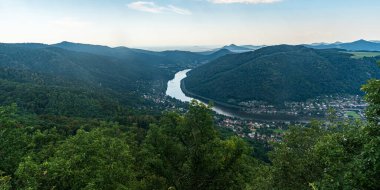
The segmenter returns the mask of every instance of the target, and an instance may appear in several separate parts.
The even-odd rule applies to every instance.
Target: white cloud
[[[136,1],[127,5],[130,9],[132,9],[145,12],[154,13],[174,13],[184,15],[190,15],[191,13],[190,11],[182,8],[177,7],[172,5],[162,6],[157,5],[153,2],[140,1]]]
[[[171,5],[170,4],[167,8],[167,10],[178,14],[189,15],[192,13],[188,10],[184,9]]]
[[[69,17],[63,17],[65,18],[60,18],[56,20],[51,21],[50,24],[51,24],[56,27],[63,28],[83,28],[88,27],[92,24],[91,23],[84,21],[79,20],[75,18]]]
[[[283,0],[208,0],[214,3],[221,4],[225,4],[238,3],[255,4],[263,4],[274,3],[282,1]]]

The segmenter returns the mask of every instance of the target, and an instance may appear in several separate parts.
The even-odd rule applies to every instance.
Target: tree
[[[9,176],[4,176],[4,171],[3,173],[0,169],[0,190],[10,190],[11,188],[11,177]]]
[[[322,164],[314,152],[314,146],[322,136],[323,132],[318,123],[313,123],[311,127],[294,126],[289,129],[284,136],[283,141],[275,145],[273,150],[270,154],[270,159],[272,163],[272,174],[267,174],[273,179],[273,185],[275,189],[309,189],[309,183],[319,179],[323,168]]]
[[[362,90],[366,92],[365,99],[369,104],[366,114],[368,120],[374,124],[378,126],[379,126],[380,118],[380,80],[376,79],[371,79],[373,80],[369,80],[367,84],[363,85]],[[379,132],[379,130],[376,130],[372,132]]]
[[[380,184],[377,179],[380,179],[380,79],[371,79],[367,84],[363,86],[362,90],[366,92],[365,98],[369,105],[366,112],[366,115],[369,122],[363,129],[365,134],[363,139],[364,143],[363,150],[360,155],[358,162],[360,165],[361,172],[364,177],[358,180],[360,185],[364,188],[371,189],[380,189]]]
[[[25,128],[21,127],[19,121],[18,121],[20,116],[17,113],[17,108],[16,104],[13,104],[9,106],[4,106],[0,107],[0,171],[5,172],[6,175],[13,175],[17,168],[18,164],[26,153],[28,149],[28,145],[30,142],[31,138],[26,132]]]
[[[20,164],[16,173],[18,178],[22,183],[25,188],[38,189],[124,189],[131,188],[135,185],[134,176],[134,172],[131,167],[133,159],[129,152],[129,148],[122,136],[115,135],[117,132],[105,129],[95,129],[89,132],[83,130],[79,130],[76,135],[67,139],[60,145],[56,147],[53,155],[45,160],[40,161],[31,155],[26,157]]]
[[[166,189],[170,188],[181,189],[239,189],[249,185],[249,181],[255,161],[249,154],[250,150],[244,141],[236,137],[231,138],[227,140],[221,140],[214,127],[210,107],[196,101],[192,101],[190,105],[188,113],[183,117],[173,113],[170,113],[163,117],[158,126],[151,126],[148,133],[142,152],[146,161],[144,165],[145,188],[153,188]]]

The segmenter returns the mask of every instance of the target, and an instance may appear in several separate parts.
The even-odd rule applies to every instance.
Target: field
[[[359,115],[354,111],[348,111],[347,110],[346,115],[355,119],[360,119],[360,115]]]
[[[373,57],[380,56],[380,52],[348,52],[352,54],[353,54],[352,58],[359,59],[365,57]]]
[[[273,132],[280,134],[284,133],[285,131],[281,129],[274,129]]]

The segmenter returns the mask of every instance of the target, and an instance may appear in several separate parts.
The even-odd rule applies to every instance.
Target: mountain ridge
[[[380,43],[378,42],[368,41],[361,39],[356,41],[344,43],[340,42],[337,42],[329,44],[314,45],[310,44],[305,46],[318,49],[320,49],[337,48],[352,51],[380,51]]]
[[[304,101],[309,98],[313,98],[320,95],[337,94],[361,94],[360,87],[368,78],[380,76],[380,70],[374,62],[374,58],[356,59],[351,59],[351,54],[342,52],[338,49],[324,49],[320,50],[299,46],[280,45],[263,48],[252,52],[228,55],[215,60],[209,63],[198,67],[189,72],[187,77],[184,82],[188,91],[208,98],[227,103],[238,104],[239,102],[255,100],[260,101],[264,101],[275,104],[281,104],[287,101]]]

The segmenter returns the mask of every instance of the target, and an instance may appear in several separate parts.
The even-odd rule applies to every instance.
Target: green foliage
[[[262,166],[261,170],[268,171],[263,177],[255,177],[256,181],[260,181],[267,185],[263,187],[270,189],[376,189],[380,188],[379,178],[380,158],[379,149],[380,151],[379,125],[378,120],[379,114],[376,110],[380,102],[376,100],[379,96],[379,90],[377,80],[373,80],[363,87],[367,94],[366,98],[369,104],[367,117],[369,122],[344,122],[332,120],[330,124],[314,123],[308,127],[294,127],[287,131],[282,143],[276,144],[274,149],[270,154],[272,164],[269,171],[266,166]]]
[[[77,88],[70,88],[51,86],[45,86],[29,84],[18,83],[0,80],[0,104],[4,104],[6,105],[13,102],[17,102],[17,103],[21,109],[34,113],[41,114],[49,114],[86,117],[103,117],[106,115],[115,115],[118,107],[118,101],[111,98],[109,94],[99,91],[96,93],[89,89]]]
[[[27,132],[24,128],[20,128],[19,117],[20,117],[17,113],[17,108],[16,104],[13,104],[9,106],[0,107],[0,171],[5,172],[6,175],[12,175],[17,168],[18,165],[22,158],[26,153],[31,139]]]
[[[130,155],[129,148],[122,136],[117,135],[117,131],[96,129],[89,132],[83,130],[79,130],[76,135],[68,139],[56,147],[52,156],[44,160],[35,160],[32,156],[28,156],[20,164],[16,174],[25,188],[40,189],[121,189],[132,188],[134,184],[134,173],[131,168],[132,164],[132,156]]]
[[[380,80],[376,79],[372,79],[365,85],[363,85],[362,90],[366,92],[366,96],[365,97],[366,101],[370,104],[368,108],[367,109],[367,120],[368,118],[371,122],[378,123],[380,122]]]
[[[234,137],[227,140],[221,140],[213,126],[213,123],[209,108],[203,104],[193,101],[190,106],[189,112],[184,117],[174,114],[165,115],[160,123],[160,127],[152,126],[149,131],[144,146],[143,153],[147,159],[144,164],[144,177],[145,188],[149,189],[153,188],[166,189],[172,187],[176,189],[240,189],[241,187],[248,186],[250,182],[249,178],[255,163],[249,155],[249,149],[245,143],[240,139]]]
[[[27,152],[29,143],[30,143],[31,139],[29,135],[27,135],[25,130],[17,128],[5,128],[7,129],[2,128],[0,131],[0,170],[4,171],[8,175],[10,175],[14,173],[17,168],[18,165],[22,158]]]
[[[4,187],[35,189],[122,189],[130,188],[147,189],[167,188],[184,189],[239,189],[243,186],[253,187],[250,180],[257,163],[250,155],[251,150],[243,140],[235,137],[222,140],[214,127],[210,107],[197,102],[192,102],[188,113],[183,116],[173,113],[169,113],[162,117],[159,123],[151,124],[155,121],[148,117],[143,118],[149,126],[148,132],[142,132],[146,124],[133,124],[129,127],[124,127],[116,124],[101,122],[90,127],[88,132],[82,129],[74,130],[75,134],[61,128],[70,128],[71,123],[67,122],[58,128],[47,128],[36,126],[26,129],[23,122],[18,122],[20,127],[14,127],[2,128],[1,149],[2,156],[1,169],[6,172],[2,180]],[[12,108],[11,107],[0,107],[3,110]],[[60,123],[64,120],[55,120]],[[50,122],[44,118],[46,122]]]
[[[0,129],[2,128],[11,127],[15,127],[17,123],[16,113],[17,111],[17,105],[14,103],[9,106],[0,107]]]
[[[361,173],[365,181],[360,181],[361,185],[366,188],[371,189],[380,189],[380,184],[378,180],[380,176],[380,80],[376,79],[371,80],[362,88],[366,93],[365,99],[369,104],[366,114],[369,124],[364,128],[365,136],[363,148],[360,158],[359,162],[361,167]]]
[[[0,190],[10,190],[11,188],[11,184],[10,186],[11,181],[11,177],[10,176],[6,176],[2,175],[4,174],[0,169]]]
[[[313,147],[322,135],[321,129],[317,125],[309,128],[297,127],[290,128],[285,134],[284,141],[276,145],[270,156],[272,163],[272,167],[274,187],[277,189],[308,189],[309,183],[315,181],[323,170],[319,157],[313,153]]]

